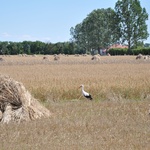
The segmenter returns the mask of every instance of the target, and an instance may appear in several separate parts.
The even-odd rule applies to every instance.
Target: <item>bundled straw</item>
[[[18,122],[23,121],[34,120],[43,117],[49,117],[51,114],[48,109],[47,109],[40,104],[37,99],[33,98],[30,93],[26,90],[22,83],[20,83],[7,76],[1,75],[0,73],[0,122],[7,123],[11,122],[9,121]]]
[[[101,58],[97,55],[95,55],[90,59],[93,60],[99,61],[100,59]]]

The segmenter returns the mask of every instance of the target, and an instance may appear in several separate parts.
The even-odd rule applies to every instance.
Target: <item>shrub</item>
[[[109,54],[112,55],[123,55],[127,54],[127,48],[113,48],[109,50]]]
[[[109,54],[112,55],[124,55],[129,54],[128,51],[128,49],[124,48],[113,48],[109,50]],[[133,55],[138,55],[139,54],[146,55],[150,55],[150,48],[149,47],[147,48],[142,47],[142,48],[131,49]]]

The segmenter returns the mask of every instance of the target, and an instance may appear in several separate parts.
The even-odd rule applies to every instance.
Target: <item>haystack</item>
[[[100,59],[101,58],[97,55],[95,55],[90,59],[92,60],[99,61]]]
[[[0,61],[4,61],[4,59],[2,58],[0,58]]]
[[[54,55],[54,59],[55,61],[60,60],[60,58],[57,54],[55,57]]]
[[[1,75],[0,73],[0,122],[4,123],[15,122],[19,122],[32,120],[39,119],[43,117],[48,117],[51,115],[50,111],[41,105],[38,101],[38,100],[31,96],[31,94],[25,88],[22,83],[18,82],[7,76]]]
[[[44,56],[43,59],[44,60],[48,60],[48,57]]]
[[[143,55],[142,54],[138,54],[136,57],[136,59],[142,59],[143,57]]]

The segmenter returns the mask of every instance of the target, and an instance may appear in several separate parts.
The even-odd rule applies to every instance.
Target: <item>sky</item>
[[[55,43],[60,42],[64,42],[69,41],[71,37],[70,32],[70,28],[75,26],[83,21],[93,10],[98,9],[104,8],[106,9],[110,7],[114,9],[117,0],[60,0],[0,0],[0,15],[1,13],[0,22],[0,41],[10,41],[14,42],[31,41],[38,41]],[[147,22],[148,27],[148,31],[150,34],[150,4],[149,0],[140,0],[141,7],[145,7],[147,12],[149,15],[149,19]],[[150,37],[143,42],[146,43],[150,43]]]

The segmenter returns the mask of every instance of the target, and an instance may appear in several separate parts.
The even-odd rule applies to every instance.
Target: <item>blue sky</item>
[[[0,41],[13,41],[18,42],[26,40],[33,41],[39,40],[39,41],[56,43],[57,42],[62,42],[67,41],[71,38],[70,33],[70,28],[73,27],[77,24],[82,22],[87,16],[91,12],[95,9],[106,8],[110,7],[114,9],[117,0],[103,0],[105,1],[97,0],[0,0],[0,12],[1,16],[0,21]],[[142,7],[145,7],[149,15],[149,20],[147,21],[148,27],[148,31],[150,34],[150,4],[148,0],[140,0]],[[150,36],[145,42],[150,43]]]

